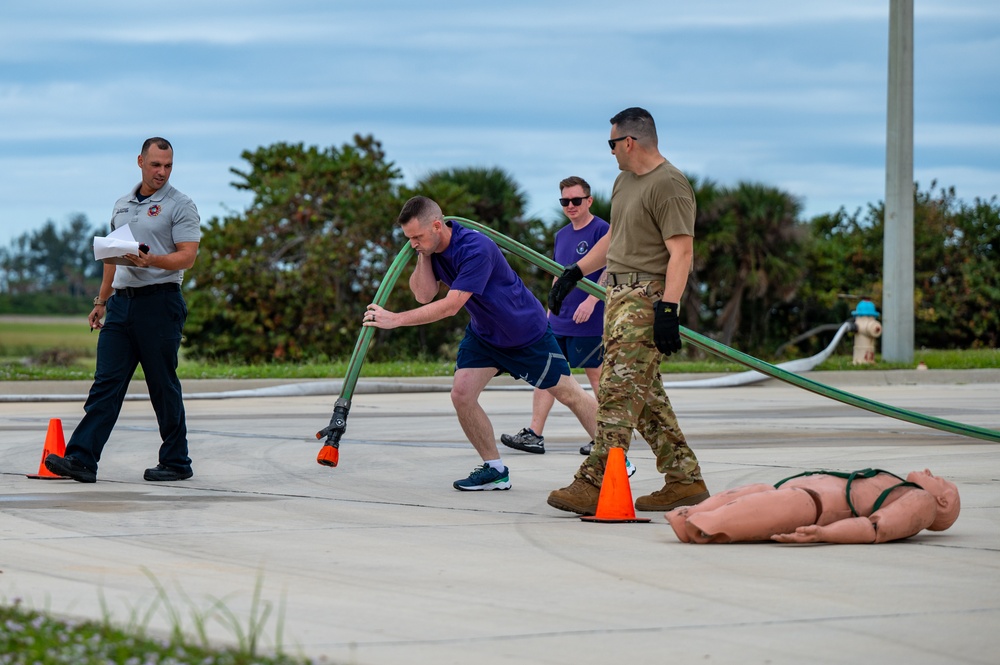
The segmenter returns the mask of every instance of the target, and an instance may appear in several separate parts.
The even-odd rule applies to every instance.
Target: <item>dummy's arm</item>
[[[885,505],[878,511],[872,514],[871,519],[876,525],[878,536],[876,542],[886,542],[910,537],[929,527],[933,522],[937,513],[937,505],[934,496],[920,488],[911,488],[902,491],[897,490],[901,495],[898,499]]]
[[[774,541],[788,543],[809,543],[822,542],[847,544],[862,543],[881,543],[905,538],[915,535],[932,524],[937,512],[936,502],[931,494],[921,489],[906,488],[895,491],[881,508],[870,516],[846,519],[824,526],[813,525],[799,528],[793,533],[771,536]]]
[[[798,527],[794,533],[772,535],[771,539],[778,542],[787,543],[817,543],[821,542],[847,544],[864,544],[876,542],[877,535],[875,527],[867,517],[858,517],[838,521],[825,526],[813,525]]]

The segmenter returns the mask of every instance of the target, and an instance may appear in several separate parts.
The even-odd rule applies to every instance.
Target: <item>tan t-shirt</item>
[[[664,243],[666,239],[678,235],[694,235],[696,204],[694,192],[683,173],[666,160],[652,171],[640,176],[630,172],[622,172],[614,183],[611,204],[610,241],[607,257],[607,272],[614,273],[643,272],[665,276],[669,255]]]

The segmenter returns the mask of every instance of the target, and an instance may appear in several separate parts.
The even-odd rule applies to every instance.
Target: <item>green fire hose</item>
[[[969,425],[906,410],[853,394],[793,373],[734,349],[681,326],[681,336],[696,347],[720,357],[733,361],[771,377],[845,404],[914,424],[992,442],[1000,442],[1000,431]],[[317,440],[326,436],[326,441],[317,458],[320,464],[336,466],[340,438],[345,430],[351,397],[374,330],[363,326],[351,358],[340,396],[336,403],[333,416],[328,427],[317,433]],[[564,266],[484,225],[467,219],[449,216],[444,219],[483,233],[490,238],[501,248],[556,276],[563,272]],[[407,243],[391,266],[377,292],[374,302],[382,307],[403,268],[415,252]],[[606,289],[584,278],[576,286],[594,296],[606,300]]]
[[[354,389],[376,328],[363,326],[360,333],[351,356],[345,378],[342,385],[341,394],[335,403],[334,411],[328,426],[316,434],[317,439],[327,438],[316,459],[319,464],[336,467],[339,461],[339,442],[345,430]],[[383,306],[403,269],[416,252],[408,241],[394,259],[377,290],[373,302],[379,306]]]

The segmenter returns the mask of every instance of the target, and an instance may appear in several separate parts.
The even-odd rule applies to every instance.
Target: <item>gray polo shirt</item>
[[[201,233],[199,212],[191,199],[177,190],[168,182],[160,189],[140,203],[135,195],[142,183],[137,184],[131,191],[116,202],[111,222],[112,231],[128,224],[136,241],[148,245],[152,254],[162,255],[175,252],[177,242],[200,242]],[[117,265],[112,288],[141,287],[159,283],[182,283],[184,270],[166,270],[158,268],[142,268]]]

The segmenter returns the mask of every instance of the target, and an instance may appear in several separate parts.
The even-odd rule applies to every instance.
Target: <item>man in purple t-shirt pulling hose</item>
[[[510,489],[509,470],[503,463],[496,444],[493,426],[477,399],[492,377],[505,372],[553,395],[574,413],[592,439],[596,428],[596,400],[571,376],[569,366],[548,324],[545,309],[510,266],[497,245],[482,233],[443,221],[442,208],[430,198],[418,196],[407,201],[396,220],[418,255],[417,264],[408,284],[421,307],[401,312],[391,312],[372,302],[367,308],[362,325],[386,329],[431,323],[457,314],[464,306],[471,318],[458,351],[451,398],[463,431],[484,462],[466,478],[455,481],[452,486],[461,491]],[[440,281],[450,288],[446,295],[436,301]]]

